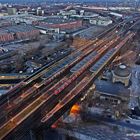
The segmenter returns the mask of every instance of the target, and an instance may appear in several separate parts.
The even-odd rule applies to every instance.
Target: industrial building
[[[89,20],[90,24],[98,25],[103,26],[107,26],[111,24],[112,24],[112,20],[110,18],[102,17],[98,16],[100,17],[96,17]]]
[[[0,27],[3,27],[13,25],[15,23],[12,21],[10,21],[6,19],[0,19],[1,20],[0,25]]]
[[[2,43],[15,40],[19,40],[30,39],[34,39],[40,34],[39,30],[30,25],[26,25],[25,24],[21,25],[15,25],[1,28],[0,31],[0,43]]]
[[[5,29],[7,30],[15,35],[15,39],[21,39],[19,40],[28,39],[32,39],[38,36],[40,32],[39,31],[39,30],[30,25],[25,25],[24,23],[24,25],[10,26]]]
[[[64,16],[76,15],[76,10],[72,10],[68,11],[60,10],[61,11],[57,14]]]
[[[2,29],[0,29],[0,43],[11,41],[15,40],[14,39],[14,37],[12,33],[10,33],[6,30]]]
[[[105,101],[108,105],[109,104],[113,104],[112,103],[116,105],[120,103],[119,102],[123,101],[127,101],[129,100],[130,92],[129,90],[120,84],[115,85],[110,82],[108,82],[101,80],[103,81],[96,81],[96,89],[94,93],[95,96],[93,97],[100,97],[98,98],[102,101]],[[106,101],[110,101],[108,102],[106,102]],[[104,83],[104,87],[103,85]]]
[[[122,14],[114,12],[110,12],[110,15],[120,18],[124,17],[123,16]]]
[[[41,21],[39,21],[39,26],[45,25],[46,27],[51,28],[59,28],[61,30],[67,29],[71,29],[78,28],[82,26],[82,20],[69,19],[60,17],[58,16],[54,17],[49,17]]]
[[[37,22],[46,18],[42,16],[38,16],[27,14],[21,14],[19,15],[13,15],[9,16],[1,17],[1,19],[9,20],[10,21],[14,21],[16,23],[23,23],[30,24],[34,24],[39,23]]]
[[[41,26],[37,26],[35,27],[39,29],[41,34],[54,33],[59,33],[60,32],[59,28],[49,28],[43,25]]]
[[[123,115],[122,114],[128,110],[128,105],[130,96],[130,92],[127,88],[120,84],[114,84],[108,81],[109,82],[102,80],[98,80],[95,82],[96,86],[96,90],[94,92],[94,96],[93,107],[95,107],[99,109],[100,110],[104,109],[104,113],[101,113],[101,115],[108,116],[106,115],[111,115],[112,117],[119,118]],[[98,114],[100,112],[98,110],[98,113],[97,112],[93,112]]]

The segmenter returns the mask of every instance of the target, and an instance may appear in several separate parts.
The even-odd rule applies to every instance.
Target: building
[[[34,39],[39,36],[40,33],[39,30],[34,27],[30,25],[23,24],[23,25],[10,26],[5,28],[7,31],[13,34],[14,34],[15,39],[21,40],[30,39]]]
[[[13,25],[14,23],[15,22],[4,19],[0,19],[1,20],[0,25],[0,27],[4,27]]]
[[[127,86],[129,85],[129,83],[131,75],[131,73],[129,69],[126,65],[119,65],[119,66],[115,68],[112,72],[113,75],[112,80],[113,83],[118,82],[124,83],[126,87]]]
[[[41,21],[39,21],[39,26],[43,26],[42,25],[47,27],[50,28],[59,28],[60,30],[73,29],[77,28],[82,27],[82,20],[78,20],[65,18],[57,16],[53,16],[55,17],[49,17]]]
[[[60,10],[59,15],[65,16],[76,15],[76,10],[70,10],[68,11]]]
[[[10,33],[6,30],[1,28],[0,31],[0,43],[8,42],[9,41],[13,41],[14,39],[14,37],[12,33]]]
[[[95,81],[96,89],[94,95],[97,96],[99,95],[101,99],[104,99],[112,101],[110,103],[112,102],[117,103],[120,101],[125,101],[129,100],[130,92],[128,89],[121,84],[120,83],[116,84],[111,83],[113,82],[102,80],[97,80]]]
[[[17,11],[17,9],[16,8],[8,7],[7,9],[8,15],[15,15]]]
[[[126,11],[126,10],[130,11],[130,10],[135,8],[131,7],[123,7],[119,6],[121,7],[110,7],[107,9],[114,11],[112,10],[116,11],[118,10],[121,11]]]
[[[0,12],[0,17],[7,16],[9,14],[5,12],[6,13],[3,12],[1,14]]]
[[[36,12],[37,16],[44,16],[44,10],[40,9],[42,8],[40,7],[39,8],[38,7]]]
[[[8,20],[13,22],[14,21],[16,23],[20,23],[33,24],[33,25],[38,23],[40,21],[46,18],[42,16],[29,15],[31,14],[25,13],[27,14],[14,15],[2,17],[1,19]]]
[[[49,28],[45,26],[41,25],[43,26],[36,26],[37,29],[39,29],[41,34],[49,34],[47,33],[51,34],[58,33],[59,35],[60,31],[59,28]]]
[[[90,24],[92,24],[102,26],[107,26],[111,24],[112,24],[112,20],[110,18],[100,17],[94,17],[96,18],[89,19]]]
[[[84,10],[80,10],[80,15],[83,16],[85,12]]]
[[[95,82],[96,88],[93,95],[93,99],[90,102],[90,106],[91,108],[95,107],[100,109],[104,109],[104,111],[102,115],[105,116],[111,115],[113,117],[117,118],[121,117],[122,114],[128,110],[128,105],[130,97],[130,90],[122,85],[123,84],[117,83],[119,84],[114,84],[110,81],[102,80],[96,80]]]
[[[0,43],[9,42],[7,41],[22,40],[27,40],[25,39],[29,40],[34,39],[38,37],[40,33],[40,31],[34,27],[30,25],[26,25],[24,24],[22,25],[14,25],[6,27],[4,27],[0,28]]]
[[[114,12],[110,12],[110,15],[120,18],[124,17],[122,16],[124,15]]]

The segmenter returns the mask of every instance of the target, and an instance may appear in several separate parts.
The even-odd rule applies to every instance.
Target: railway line
[[[21,110],[24,106],[25,108],[25,103],[23,105],[23,101],[24,102],[28,102],[26,101],[30,99],[30,103],[32,100],[32,96],[36,96],[34,95],[38,93],[36,92],[43,89],[42,86],[44,87],[47,84],[51,82],[53,82],[54,79],[58,77],[57,76],[58,75],[61,73],[61,71],[58,72],[57,75],[54,74],[54,77],[53,74],[51,76],[51,71],[58,71],[59,68],[62,68],[60,67],[53,67],[53,69],[48,71],[50,73],[45,73],[49,76],[47,78],[51,77],[52,78],[48,80],[44,80],[41,84],[36,84],[28,90],[22,94],[12,101],[11,99],[10,103],[2,105],[0,109],[1,109],[1,114],[0,112],[1,116],[0,119],[4,124],[4,118],[2,117],[6,116],[5,121],[6,121],[12,117],[15,113],[14,112],[15,109],[17,114],[17,108],[20,106],[22,106],[22,108],[20,107]],[[99,50],[99,45],[98,47],[96,46],[97,47],[94,46],[91,51],[91,49],[90,48],[90,52],[93,50],[97,49],[98,48]],[[70,66],[68,62],[66,57],[66,62],[65,60],[64,64],[68,65],[69,66],[68,69]],[[100,45],[100,49],[101,47],[102,41],[100,41],[97,43],[96,44]],[[68,57],[68,60],[70,60],[72,59],[72,61],[76,58],[72,56],[70,59]],[[70,62],[71,66],[75,63]],[[107,38],[107,37],[111,35],[109,33],[109,35],[105,37]],[[60,65],[64,66],[66,66],[62,64]],[[64,70],[66,70],[65,68],[62,72],[64,72]],[[60,79],[56,80],[59,81],[59,80]],[[4,112],[2,111],[3,109],[4,111]],[[86,51],[85,54],[86,56]],[[83,55],[82,58],[84,57]],[[12,114],[11,112],[12,109]],[[6,115],[5,113],[6,111]],[[80,59],[81,61],[81,58]]]
[[[86,52],[86,49],[88,49],[88,46],[92,44],[87,44],[88,45],[83,47],[83,48],[80,48],[84,50],[84,55],[81,56],[79,56],[80,55],[80,51],[77,52],[71,55],[66,58],[65,58],[65,60],[61,60],[58,64],[56,64],[46,69],[45,69],[46,74],[45,74],[47,77],[46,79],[48,78],[51,77],[51,79],[50,78],[48,82],[51,82],[53,79],[57,77],[57,75],[61,74],[61,72],[63,72],[63,71],[60,71],[62,68],[65,67],[65,70],[67,66],[69,66],[69,63],[71,63],[71,65],[70,66],[74,65],[76,63],[81,60],[81,59],[93,50],[93,48]],[[41,71],[41,70],[44,69],[43,67],[41,70],[40,70],[36,73],[31,76],[31,80],[33,80],[42,75],[42,74],[39,73],[41,71],[42,73],[44,73],[44,71]],[[19,84],[14,88],[12,90],[10,90],[10,92],[14,92],[15,89],[17,89],[17,88],[20,89],[22,84],[24,85],[22,81],[20,84]],[[103,42],[103,40],[97,42],[95,47],[98,45],[100,45]],[[36,76],[36,78],[34,78],[32,79],[33,75],[38,74],[39,73],[39,75]],[[76,57],[80,57],[76,61],[74,61]],[[29,78],[25,79],[24,81],[27,81]],[[10,101],[10,95],[8,100]],[[28,83],[31,83],[28,81]],[[57,73],[59,71],[59,73]],[[55,74],[56,72],[57,74]],[[54,76],[52,76],[53,74]],[[20,95],[18,94],[18,96]],[[23,91],[26,92],[26,91]],[[6,100],[7,100],[7,97]],[[72,61],[73,61],[73,62]],[[72,62],[72,63],[71,62]],[[7,94],[8,94],[8,93]],[[10,94],[10,93],[9,93]]]
[[[45,97],[47,98],[47,102],[49,102],[44,104],[47,105],[49,109],[48,110],[53,110],[53,105],[50,106],[50,102],[51,104],[52,102],[56,97],[56,95],[54,95],[53,98],[49,98]],[[56,99],[57,101],[58,101],[58,99]],[[37,114],[37,113],[38,112],[34,113]],[[63,93],[62,92],[62,94],[63,94]],[[57,93],[57,95],[58,95],[58,94]],[[64,97],[64,96],[63,95],[63,97]],[[40,108],[41,108],[41,107],[40,106]],[[49,111],[47,111],[47,112],[48,112]],[[50,122],[50,121],[49,120],[49,122]],[[47,124],[48,124],[48,123],[47,122]],[[57,103],[58,103],[58,102],[57,102]]]
[[[0,124],[1,122],[0,133],[0,139],[4,139],[6,137],[17,128],[30,120],[36,124],[35,120],[41,120],[42,123],[46,123],[50,125],[65,112],[65,110],[71,106],[82,94],[91,84],[100,72],[118,52],[124,44],[134,36],[133,32],[128,34],[122,40],[116,31],[120,28],[117,26],[107,32],[105,37],[98,38],[92,42],[91,42],[85,46],[82,46],[79,50],[72,53],[66,57],[54,64],[50,67],[45,67],[40,70],[34,74],[29,78],[28,78],[14,88],[13,92],[17,91],[18,93],[16,96],[12,96],[7,100],[10,102],[5,102],[1,103]],[[39,111],[43,111],[43,115],[37,115]],[[23,88],[25,84],[31,88]],[[40,78],[45,74],[45,80]],[[6,115],[8,117],[3,121],[2,121]],[[16,91],[18,86],[20,90]],[[36,117],[33,119],[32,117]]]
[[[91,76],[87,76],[83,78],[79,84],[68,93],[55,107],[42,118],[41,122],[49,125],[53,124],[61,115],[75,103],[76,103],[77,99],[77,98],[82,96],[82,92],[83,94],[87,88],[88,89],[90,87],[89,85],[93,84],[93,80],[94,81],[96,77],[99,73],[107,64],[108,63],[113,59],[121,48],[126,44],[129,39],[133,39],[131,38],[135,35],[132,33],[126,37],[114,48],[113,48],[108,52],[96,63],[92,66],[90,70],[92,73],[92,75]]]
[[[5,129],[7,130],[6,133],[8,133],[12,130],[23,121],[26,119],[34,112],[38,109],[45,104],[46,104],[46,102],[51,100],[61,92],[75,80],[81,75],[82,72],[83,73],[92,63],[92,62],[96,60],[94,57],[92,60],[90,60],[89,64],[86,66],[85,67],[80,73],[78,72],[77,75],[73,74],[70,77],[67,82],[62,81],[61,80],[61,84],[63,82],[63,86],[62,84],[60,88],[60,86],[59,84],[60,89],[56,91],[56,88],[53,92],[53,94],[51,94],[49,93],[50,96],[48,96],[48,92],[46,92],[31,103],[19,113],[6,123],[1,130],[2,130],[2,135],[5,131]],[[111,46],[113,44],[107,43]],[[99,54],[97,57],[98,57],[101,55]],[[104,52],[104,50],[101,51]],[[100,49],[102,49],[101,47]],[[60,84],[60,82],[58,83]],[[16,125],[13,125],[14,124]]]

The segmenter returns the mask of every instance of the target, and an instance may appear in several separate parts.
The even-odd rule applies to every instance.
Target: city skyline
[[[48,1],[49,3],[49,0],[0,0],[0,2],[12,2],[10,3],[14,2],[12,3],[19,2],[23,2],[21,1],[28,2],[42,2],[46,1],[47,2]],[[113,1],[111,2],[124,1],[122,0],[82,0],[84,2],[88,2],[86,1],[93,2],[98,2],[102,1],[106,2],[110,2]],[[74,0],[55,0],[55,2],[67,2],[74,1]],[[76,1],[82,2],[81,1],[81,0],[75,0]]]

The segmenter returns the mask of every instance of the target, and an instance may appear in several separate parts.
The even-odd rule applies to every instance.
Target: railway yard
[[[140,75],[140,41],[139,37],[140,33],[140,21],[139,14],[126,15],[119,17],[110,16],[110,11],[105,12],[97,11],[93,13],[87,10],[82,16],[83,9],[79,11],[80,16],[76,14],[64,16],[63,10],[58,13],[50,16],[37,16],[29,14],[25,14],[0,17],[0,19],[4,24],[0,24],[0,70],[0,140],[46,140],[43,133],[47,133],[50,128],[60,133],[64,136],[69,135],[71,139],[76,138],[81,133],[89,138],[100,136],[100,140],[115,140],[114,132],[118,132],[116,135],[123,138],[130,132],[140,132],[140,95],[139,91]],[[106,131],[104,135],[102,131]],[[91,133],[95,130],[94,134]],[[69,12],[75,12],[73,10]]]
[[[20,137],[27,133],[28,130],[35,128],[42,128],[46,126],[51,126],[55,122],[74,104],[86,93],[93,83],[97,78],[103,71],[105,67],[111,63],[114,58],[119,54],[120,50],[129,44],[133,39],[137,32],[133,29],[133,25],[128,21],[125,22],[127,28],[125,29],[122,23],[113,26],[106,30],[95,38],[89,40],[88,42],[86,39],[81,41],[80,43],[75,41],[74,44],[77,44],[76,49],[67,49],[67,51],[62,51],[61,55],[56,59],[52,60],[48,63],[26,78],[11,89],[5,94],[1,96],[0,101],[0,110],[1,108],[0,117],[0,139],[14,139],[14,137]],[[136,23],[139,21],[134,19],[134,22]],[[28,129],[24,129],[25,125]],[[94,87],[92,90],[95,91]]]

